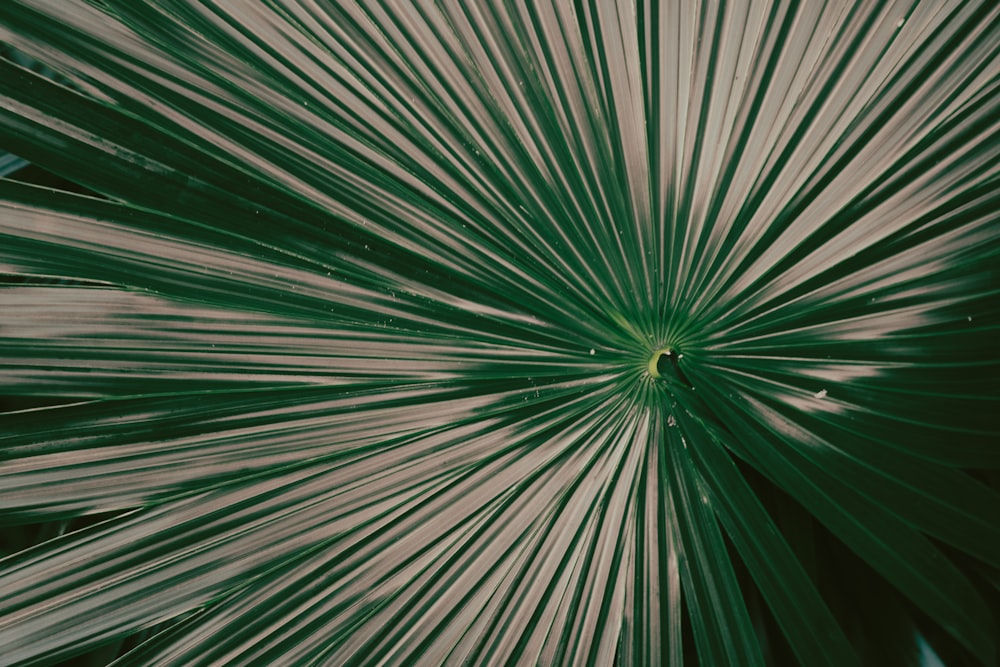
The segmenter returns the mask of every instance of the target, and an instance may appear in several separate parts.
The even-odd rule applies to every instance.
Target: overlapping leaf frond
[[[0,560],[0,663],[44,664],[120,643],[120,664],[860,664],[917,664],[921,644],[958,659],[994,664],[1000,600],[1000,415],[1000,278],[1000,8],[989,2],[806,2],[315,3],[303,0],[8,0],[0,9],[0,147],[99,195],[91,196],[0,180],[0,384],[11,408],[0,417],[0,501],[4,531],[51,525],[58,534]]]

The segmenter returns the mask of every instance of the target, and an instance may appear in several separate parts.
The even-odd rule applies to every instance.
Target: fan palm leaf
[[[1000,355],[996,343],[1000,321],[1000,8],[991,2],[655,3],[318,3],[307,0],[8,0],[0,9],[0,147],[85,189],[81,194],[10,180],[0,181],[0,376],[9,406],[0,417],[0,500],[9,556],[0,561],[0,663],[44,665],[82,655],[123,664],[914,664],[933,651],[956,664],[996,664],[1000,601]]]

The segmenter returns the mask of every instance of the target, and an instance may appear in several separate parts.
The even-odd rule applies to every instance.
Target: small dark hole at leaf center
[[[670,349],[660,353],[657,359],[656,366],[657,371],[661,377],[666,376],[675,366],[678,359],[677,351]]]

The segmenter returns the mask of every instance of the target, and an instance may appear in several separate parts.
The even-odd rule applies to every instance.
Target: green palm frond
[[[1000,7],[991,2],[748,2],[360,3],[298,0],[8,0],[0,5],[0,149],[66,179],[86,194],[0,179],[0,521],[6,557],[0,561],[0,664],[44,665],[84,655],[93,664],[489,664],[916,665],[934,652],[948,664],[996,664],[1000,598]]]

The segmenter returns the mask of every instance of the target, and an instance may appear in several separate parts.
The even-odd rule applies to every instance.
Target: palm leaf
[[[78,656],[126,664],[912,664],[935,652],[951,664],[995,664],[1000,613],[1000,497],[998,493],[1000,262],[1000,9],[988,2],[838,3],[417,3],[11,0],[0,7],[0,148],[70,181],[86,195],[10,180],[0,181],[0,370],[7,408],[0,416],[0,514],[7,557],[0,561],[0,655],[4,664],[48,664]]]

